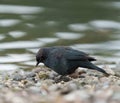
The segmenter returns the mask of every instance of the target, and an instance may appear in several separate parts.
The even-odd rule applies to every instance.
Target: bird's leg
[[[79,78],[79,74],[80,75],[78,71],[76,69],[75,72],[74,72],[68,75],[72,78]]]
[[[68,75],[72,78],[79,78],[79,73],[78,72],[74,72],[74,73]]]

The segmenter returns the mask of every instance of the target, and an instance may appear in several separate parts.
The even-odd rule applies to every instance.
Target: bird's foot
[[[75,72],[71,74],[69,74],[69,77],[73,78],[76,79],[74,78],[79,78],[79,73]]]

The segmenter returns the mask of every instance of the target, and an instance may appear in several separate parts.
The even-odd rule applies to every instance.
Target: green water
[[[29,69],[34,68],[35,62],[35,54],[40,47],[47,46],[65,45],[70,46],[76,49],[84,51],[94,56],[99,60],[98,63],[103,66],[105,64],[109,66],[114,67],[120,62],[120,5],[120,0],[34,0],[36,1],[30,0],[1,0],[0,5],[0,70]]]

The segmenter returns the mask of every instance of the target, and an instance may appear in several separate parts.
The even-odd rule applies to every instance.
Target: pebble
[[[34,77],[36,76],[36,73],[35,72],[31,72],[26,75],[27,78]]]
[[[45,69],[41,68],[43,69],[39,69],[27,72],[22,72],[22,73],[18,71],[9,75],[8,75],[7,79],[3,76],[0,77],[0,103],[7,103],[6,100],[7,98],[7,101],[9,97],[12,98],[16,98],[8,102],[11,103],[16,103],[21,101],[24,103],[28,103],[26,102],[33,103],[98,103],[97,101],[102,102],[99,100],[102,100],[104,102],[111,101],[111,103],[120,103],[120,96],[119,98],[120,92],[120,78],[117,76],[112,75],[108,77],[103,76],[102,77],[100,73],[95,72],[93,73],[92,71],[88,72],[87,73],[82,75],[78,78],[74,79],[67,76],[59,77],[61,76],[57,74],[48,70],[49,69]],[[16,97],[18,97],[19,100],[17,102]],[[120,74],[119,71],[118,74]]]
[[[20,81],[26,78],[26,77],[20,74],[13,74],[13,75],[12,79],[18,81]]]

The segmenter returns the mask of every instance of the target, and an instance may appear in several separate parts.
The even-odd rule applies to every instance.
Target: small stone
[[[71,80],[69,77],[65,76],[59,76],[61,77],[56,77],[55,80],[56,84],[57,83],[62,81],[67,82]]]
[[[115,75],[115,73],[112,69],[107,66],[105,66],[105,70],[108,74]]]
[[[85,78],[85,76],[81,75],[80,74],[79,78]]]
[[[25,76],[28,78],[37,76],[36,75],[36,73],[35,72],[31,72]]]
[[[25,84],[29,82],[26,80],[22,80],[21,83],[25,85]]]
[[[86,85],[86,82],[81,82],[82,87],[83,86]]]
[[[100,80],[101,82],[105,82],[110,80],[106,77],[101,77]]]
[[[48,74],[45,72],[40,71],[42,72],[38,73],[38,77],[41,79],[45,79],[48,78]]]
[[[40,93],[40,88],[39,87],[31,86],[29,89],[34,93]]]
[[[13,75],[12,79],[18,81],[20,81],[26,78],[26,77],[20,74],[17,74]]]
[[[49,78],[52,79],[53,79],[59,75],[53,71],[52,70],[49,74]]]
[[[120,91],[118,91],[114,93],[112,99],[120,101]]]
[[[65,88],[61,88],[63,89],[59,92],[63,95],[65,95],[71,92],[71,89],[66,87]]]
[[[59,83],[63,84],[66,82],[62,81]]]
[[[19,82],[18,85],[19,87],[24,88],[26,86],[21,82]]]

